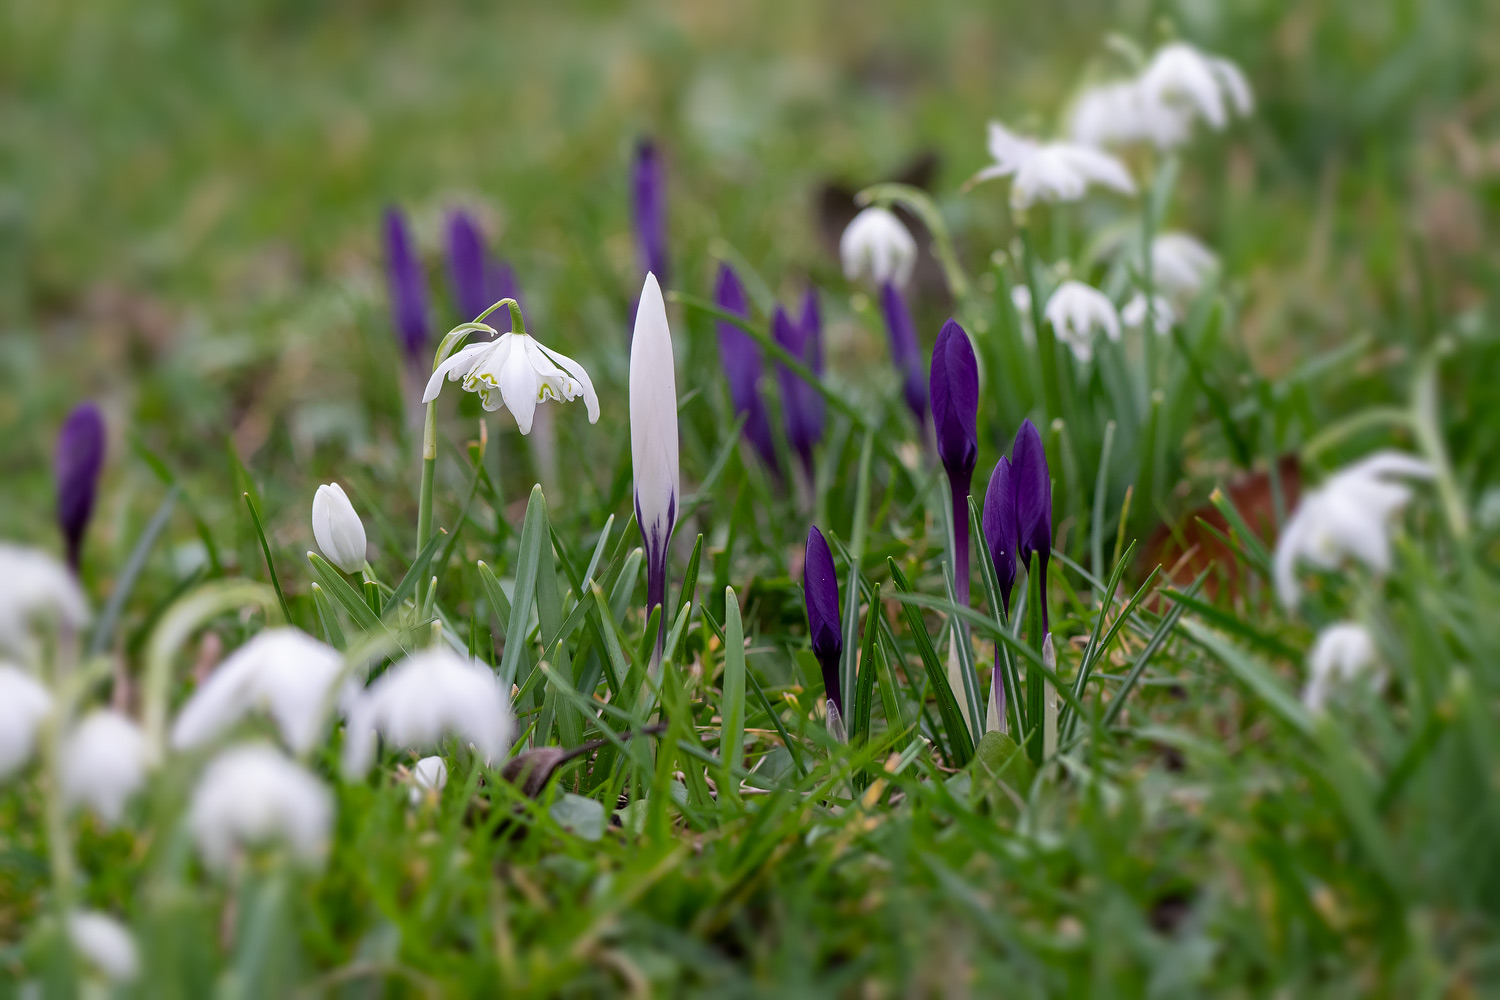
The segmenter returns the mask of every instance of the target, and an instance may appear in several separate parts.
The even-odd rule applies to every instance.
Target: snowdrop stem
[[[1151,332],[1154,325],[1154,293],[1153,254],[1152,250],[1154,225],[1152,188],[1141,198],[1142,224],[1141,238],[1142,249],[1141,291],[1147,306],[1146,317],[1142,324],[1145,373],[1145,396],[1148,400],[1155,387],[1157,362],[1156,338]]]
[[[44,727],[43,739],[44,799],[46,835],[54,904],[60,914],[66,912],[71,905],[74,876],[74,864],[71,839],[61,788],[61,751],[64,723],[68,707],[60,700]]]
[[[1060,383],[1057,367],[1057,355],[1055,334],[1050,324],[1044,322],[1042,313],[1043,299],[1035,277],[1035,263],[1028,226],[1022,221],[1019,226],[1019,233],[1023,251],[1023,277],[1030,292],[1032,321],[1036,337],[1036,346],[1041,372],[1046,417],[1048,421],[1062,416]]]

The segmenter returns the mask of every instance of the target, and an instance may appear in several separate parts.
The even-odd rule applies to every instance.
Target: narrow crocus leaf
[[[731,400],[736,414],[746,414],[743,433],[767,466],[774,470],[777,466],[775,448],[766,407],[758,389],[763,370],[762,349],[756,340],[734,323],[719,319],[716,325],[722,363],[729,388]],[[728,312],[745,317],[749,316],[746,296],[739,278],[729,265],[721,263],[716,286],[715,302],[718,307]]]
[[[967,502],[977,450],[978,367],[967,333],[952,318],[944,324],[935,343],[930,374],[931,405],[938,453],[949,479],[955,549],[954,558],[956,596],[960,604],[967,605],[969,597],[969,559]]]
[[[881,286],[881,303],[890,341],[892,360],[902,378],[904,399],[920,425],[925,421],[927,410],[927,393],[922,371],[921,352],[915,326],[904,298],[894,283],[887,281]]]
[[[93,402],[84,402],[71,411],[61,427],[56,443],[55,456],[55,478],[57,494],[57,520],[66,544],[68,564],[76,571],[79,567],[82,540],[95,506],[97,486],[105,455],[106,429],[101,411]]]
[[[815,526],[809,530],[806,542],[804,566],[804,590],[811,648],[820,665],[828,699],[842,718],[844,708],[839,674],[843,645],[840,616],[838,582],[831,552],[822,532]]]
[[[1046,623],[1045,584],[1052,535],[1051,481],[1045,452],[1039,433],[1027,418],[1018,430],[1012,449],[1011,471],[1017,534],[1017,554],[1022,564],[1031,566],[1033,553],[1038,557],[1036,564],[1041,577],[1040,593],[1044,602],[1042,610],[1044,627]]]
[[[662,282],[668,281],[665,186],[662,164],[658,150],[652,140],[644,139],[637,144],[632,171],[632,204],[638,247],[643,268]]]
[[[629,376],[629,399],[635,511],[645,548],[647,567],[647,612],[664,603],[668,547],[678,511],[679,491],[679,450],[675,372],[671,337],[660,287],[654,274],[647,274],[639,302],[632,340]],[[663,635],[657,635],[656,655],[660,657]]]
[[[429,337],[425,279],[404,215],[393,207],[386,210],[383,229],[392,320],[399,342],[412,364],[422,364]]]
[[[982,517],[982,528],[997,582],[1003,607],[999,611],[1008,619],[1010,600],[1017,573],[1017,529],[1015,499],[1011,463],[1003,455],[996,464],[989,480],[985,495]]]

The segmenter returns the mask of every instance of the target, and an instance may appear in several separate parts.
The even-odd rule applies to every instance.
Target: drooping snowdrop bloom
[[[67,915],[66,926],[69,940],[78,954],[102,976],[113,983],[122,984],[135,980],[139,972],[139,956],[135,940],[128,928],[116,919],[102,912],[87,910],[74,910]]]
[[[1413,492],[1407,484],[1391,480],[1398,478],[1431,479],[1432,469],[1425,461],[1400,452],[1380,451],[1335,474],[1320,488],[1307,492],[1283,530],[1274,554],[1274,574],[1277,591],[1283,606],[1293,608],[1301,598],[1296,565],[1303,560],[1322,570],[1335,570],[1345,558],[1357,559],[1378,575],[1389,571],[1391,558],[1389,534],[1391,522],[1410,500]]]
[[[679,488],[679,449],[675,368],[671,337],[661,293],[655,276],[648,274],[640,297],[631,347],[629,375],[629,403],[635,512],[646,550],[647,578],[647,614],[665,602],[668,548],[678,512]],[[657,634],[656,657],[662,653],[666,628],[664,620]]]
[[[452,381],[462,380],[462,389],[477,393],[485,410],[493,412],[505,407],[511,411],[522,434],[530,434],[537,405],[548,400],[570,401],[582,395],[590,423],[597,422],[599,415],[598,398],[587,372],[572,359],[540,344],[521,327],[501,335],[495,340],[467,346],[456,352],[433,371],[423,394],[423,403],[437,399],[445,377]]]
[[[25,653],[32,641],[32,628],[49,624],[73,632],[88,623],[89,617],[87,601],[73,574],[66,567],[44,551],[0,542],[0,649]]]
[[[96,710],[83,719],[69,735],[63,745],[60,763],[60,785],[64,800],[71,806],[86,806],[108,825],[120,822],[127,801],[144,784],[147,764],[146,741],[139,727],[125,716],[110,710]]]
[[[1314,713],[1323,712],[1330,691],[1336,682],[1349,682],[1375,663],[1376,650],[1369,632],[1361,625],[1351,622],[1343,622],[1326,627],[1319,633],[1309,657],[1310,677],[1301,697],[1304,703]],[[1372,678],[1377,689],[1383,685],[1384,679],[1383,673],[1376,673]]]
[[[448,771],[444,759],[439,756],[429,756],[421,759],[412,767],[411,774],[412,786],[409,797],[412,804],[418,804],[427,793],[438,792],[445,788],[448,781]]]
[[[1058,338],[1069,346],[1078,361],[1087,362],[1092,358],[1094,330],[1100,328],[1112,342],[1120,339],[1120,320],[1113,304],[1103,293],[1088,285],[1073,279],[1065,282],[1053,293],[1046,306],[1044,314],[1046,320],[1053,326]]]
[[[1231,61],[1208,54],[1187,43],[1173,42],[1158,49],[1137,82],[1144,98],[1150,105],[1175,108],[1204,120],[1215,130],[1222,130],[1228,123],[1231,112],[1242,116],[1250,114],[1253,104],[1251,90],[1243,72]]]
[[[1170,231],[1159,234],[1152,240],[1152,282],[1155,288],[1169,295],[1190,298],[1196,295],[1219,268],[1218,257],[1195,237],[1187,233]]]
[[[98,481],[105,457],[106,430],[101,410],[90,401],[76,407],[67,417],[58,435],[54,457],[54,464],[57,499],[56,515],[66,546],[68,564],[76,571],[79,566],[82,540],[94,508]]]
[[[758,388],[763,372],[762,350],[758,342],[740,327],[726,320],[718,320],[716,325],[721,358],[735,414],[746,414],[742,432],[769,469],[778,470],[775,447],[766,406]],[[716,286],[715,300],[718,307],[729,313],[744,317],[749,315],[748,305],[742,284],[731,267],[721,263]]]
[[[910,278],[917,257],[917,245],[911,233],[894,213],[880,206],[872,206],[861,211],[847,226],[840,239],[840,255],[845,276],[852,281],[866,275],[877,286],[892,284],[903,288]]]
[[[804,572],[804,594],[812,650],[819,663],[825,685],[831,729],[834,719],[842,720],[844,706],[840,675],[843,644],[840,614],[838,581],[831,552],[825,538],[814,525],[809,531],[805,547]]]
[[[978,366],[968,335],[958,323],[950,318],[942,328],[935,343],[930,374],[930,394],[937,452],[949,480],[955,551],[954,578],[958,604],[967,607],[969,600],[969,523],[967,502],[977,455]]]
[[[1190,135],[1191,115],[1178,107],[1151,101],[1137,79],[1103,84],[1086,90],[1075,102],[1069,116],[1068,129],[1071,140],[1081,145],[1093,147],[1118,146],[1150,141],[1163,150],[1181,145]]]
[[[312,506],[312,525],[315,541],[326,559],[345,573],[358,573],[365,563],[367,542],[365,532],[361,519],[339,483],[319,485]]]
[[[801,459],[810,486],[814,478],[813,448],[821,438],[823,426],[824,400],[817,390],[786,366],[778,364],[778,376],[782,399],[784,424],[788,443]],[[821,375],[822,367],[821,343],[817,327],[807,322],[794,321],[781,306],[777,306],[773,319],[772,332],[777,344],[797,358],[815,375]],[[816,321],[816,306],[812,317]]]
[[[901,375],[903,398],[920,426],[925,423],[928,404],[926,380],[923,375],[921,350],[915,326],[904,297],[894,283],[886,282],[881,287],[881,305],[888,332],[893,363]]]
[[[1132,196],[1136,189],[1127,169],[1118,159],[1093,147],[1067,142],[1044,142],[1016,135],[997,122],[990,122],[988,148],[996,163],[981,170],[973,179],[974,183],[1005,176],[1013,176],[1010,200],[1014,210],[1023,211],[1038,201],[1075,201],[1081,199],[1092,183]]]
[[[514,272],[508,262],[495,260],[490,257],[479,225],[469,213],[459,210],[450,214],[448,222],[447,245],[450,277],[455,305],[458,313],[465,321],[472,321],[492,305],[506,298],[519,298]]]
[[[1176,313],[1171,303],[1164,295],[1152,295],[1151,320],[1152,328],[1157,335],[1167,335],[1176,321]],[[1141,328],[1147,321],[1147,307],[1145,294],[1137,292],[1127,303],[1120,312],[1120,318],[1125,326],[1130,329]]]
[[[1016,553],[1020,565],[1029,569],[1033,555],[1037,556],[1043,620],[1047,623],[1046,582],[1052,539],[1052,513],[1050,472],[1040,434],[1028,418],[1023,421],[1016,435],[1012,449],[1010,476],[1014,493],[1014,514],[1017,534]]]
[[[383,230],[387,271],[387,280],[393,326],[403,350],[412,366],[424,366],[429,334],[426,279],[404,215],[397,208],[391,207],[385,211]]]
[[[332,796],[317,777],[266,743],[251,743],[230,748],[211,761],[196,786],[189,810],[188,825],[205,865],[218,870],[225,870],[240,849],[284,843],[294,860],[311,867],[318,866],[326,855],[333,814]]]
[[[484,760],[497,762],[508,750],[513,724],[508,695],[493,672],[480,663],[459,656],[449,648],[422,649],[394,666],[350,702],[343,766],[347,778],[358,779],[366,773],[374,759],[377,731],[389,746],[403,748],[431,747],[448,735],[472,745]]]
[[[0,780],[7,778],[29,760],[35,748],[36,739],[41,725],[53,708],[52,694],[35,679],[18,667],[0,663]]]
[[[656,275],[660,282],[668,282],[668,264],[665,180],[661,158],[654,142],[644,138],[637,144],[632,169],[632,208],[641,265],[644,272]]]
[[[265,712],[275,721],[287,746],[298,755],[309,751],[321,736],[334,685],[342,673],[342,658],[337,650],[292,627],[263,630],[228,657],[193,694],[176,718],[171,734],[171,745],[178,750],[201,746],[223,735],[251,712]]]

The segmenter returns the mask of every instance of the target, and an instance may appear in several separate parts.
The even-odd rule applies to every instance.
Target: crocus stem
[[[1034,259],[1028,227],[1024,224],[1018,227],[1022,244],[1024,277],[1030,293],[1030,308],[1042,379],[1042,385],[1047,421],[1062,415],[1060,383],[1057,367],[1055,334],[1051,327],[1043,322],[1043,306],[1041,294],[1035,276]]]
[[[960,606],[968,608],[970,596],[970,566],[968,500],[970,489],[969,476],[964,474],[962,483],[958,481],[959,477],[950,473],[950,491],[952,507],[954,585],[956,597]]]

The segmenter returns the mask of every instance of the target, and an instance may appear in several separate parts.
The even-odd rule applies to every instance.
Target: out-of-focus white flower
[[[647,573],[647,612],[664,601],[667,552],[678,511],[679,488],[679,446],[674,354],[663,301],[654,275],[648,274],[640,299],[631,348],[629,376],[629,401],[634,499],[637,521],[646,549]],[[658,654],[665,634],[665,628],[658,631]]]
[[[1031,309],[1032,305],[1032,297],[1029,285],[1019,284],[1011,287],[1010,298],[1019,320],[1023,339],[1028,343],[1034,343],[1035,334]]]
[[[264,709],[275,720],[288,747],[300,755],[310,750],[320,736],[331,689],[342,671],[342,659],[338,651],[293,627],[264,630],[227,658],[195,692],[178,715],[170,739],[175,749],[186,749],[206,744],[235,725],[249,712]]]
[[[1148,141],[1163,149],[1173,148],[1184,143],[1190,134],[1191,116],[1181,108],[1149,100],[1138,80],[1128,80],[1099,85],[1083,92],[1074,103],[1069,116],[1069,136],[1077,144],[1094,147],[1125,145]]]
[[[62,748],[60,763],[60,785],[65,803],[89,807],[103,822],[112,825],[118,823],[128,800],[145,782],[147,761],[145,737],[137,725],[120,713],[109,710],[96,710],[84,718],[68,736]]]
[[[1098,184],[1127,195],[1135,194],[1135,186],[1124,164],[1114,157],[1095,148],[1068,142],[1042,142],[1014,134],[996,121],[989,124],[988,149],[995,160],[994,164],[979,171],[973,179],[974,183],[994,178],[1013,175],[1010,201],[1015,210],[1024,210],[1037,201],[1074,201],[1082,198],[1090,184]]]
[[[438,397],[445,376],[450,380],[462,380],[463,389],[479,394],[484,409],[495,412],[503,407],[511,411],[522,435],[530,433],[537,405],[547,400],[570,401],[582,395],[589,421],[595,423],[600,415],[598,398],[587,372],[574,360],[541,344],[527,333],[511,331],[493,340],[464,347],[438,366],[427,383],[423,398],[424,404]]]
[[[1195,296],[1218,269],[1219,263],[1217,256],[1195,237],[1184,232],[1164,232],[1154,238],[1152,245],[1152,283],[1155,288],[1167,294],[1189,298]]]
[[[1392,477],[1431,478],[1433,472],[1427,462],[1403,453],[1382,450],[1335,474],[1321,487],[1307,493],[1284,528],[1275,550],[1274,573],[1277,592],[1284,606],[1294,608],[1301,596],[1296,571],[1297,563],[1304,560],[1323,570],[1335,570],[1346,556],[1356,559],[1378,574],[1388,571],[1390,564],[1389,522],[1407,505],[1413,493],[1407,484],[1390,481]]]
[[[492,671],[476,661],[466,660],[447,648],[430,648],[413,654],[387,671],[355,699],[349,709],[343,768],[351,780],[364,776],[373,761],[377,730],[392,747],[412,748],[436,745],[447,734],[471,744],[486,761],[494,761],[505,755],[514,727],[507,694]]]
[[[66,926],[69,939],[77,953],[109,980],[116,983],[126,983],[135,979],[139,971],[139,960],[137,947],[131,932],[121,922],[102,912],[76,909],[67,915]]]
[[[268,744],[252,743],[231,748],[211,761],[197,784],[190,807],[189,826],[205,864],[220,871],[228,866],[238,849],[283,842],[295,859],[310,866],[319,865],[326,854],[333,813],[332,797],[319,779]]]
[[[34,748],[38,730],[52,708],[53,700],[46,688],[19,667],[0,663],[0,779],[7,778],[30,758]]]
[[[76,630],[87,624],[90,616],[87,601],[75,578],[65,565],[42,550],[0,542],[0,648],[24,653],[30,645],[32,628],[46,621],[69,630]]]
[[[1375,662],[1376,652],[1372,638],[1364,626],[1351,622],[1343,622],[1326,627],[1319,633],[1309,657],[1310,677],[1302,695],[1303,702],[1313,712],[1322,712],[1334,681],[1349,682]],[[1376,688],[1383,686],[1384,672],[1376,672],[1372,679]]]
[[[412,788],[410,792],[410,801],[414,804],[420,802],[424,795],[430,792],[440,791],[446,786],[448,779],[448,771],[444,759],[439,756],[429,756],[418,760],[411,770]]]
[[[1169,300],[1163,295],[1153,295],[1151,313],[1152,327],[1159,336],[1169,333],[1177,318],[1175,310]],[[1127,328],[1134,329],[1142,327],[1147,320],[1147,307],[1145,294],[1137,292],[1127,303],[1120,312],[1120,317]]]
[[[1227,126],[1231,110],[1242,117],[1252,110],[1253,100],[1249,85],[1243,73],[1233,62],[1205,53],[1188,43],[1174,42],[1159,48],[1137,82],[1145,100],[1156,105],[1175,107],[1203,119],[1215,130]]]
[[[1093,352],[1093,333],[1096,328],[1102,329],[1110,340],[1119,340],[1121,334],[1119,317],[1112,302],[1100,291],[1078,280],[1065,281],[1053,294],[1046,305],[1044,317],[1053,327],[1059,339],[1067,343],[1079,361],[1088,362]]]
[[[362,521],[339,484],[333,483],[319,486],[315,494],[312,509],[312,525],[315,541],[326,559],[345,573],[355,574],[363,567],[366,557],[366,536]]]
[[[883,285],[889,281],[902,288],[909,279],[917,257],[917,245],[912,235],[896,215],[884,207],[872,206],[861,211],[847,226],[840,239],[840,254],[846,278],[852,281],[867,274],[876,285]]]

